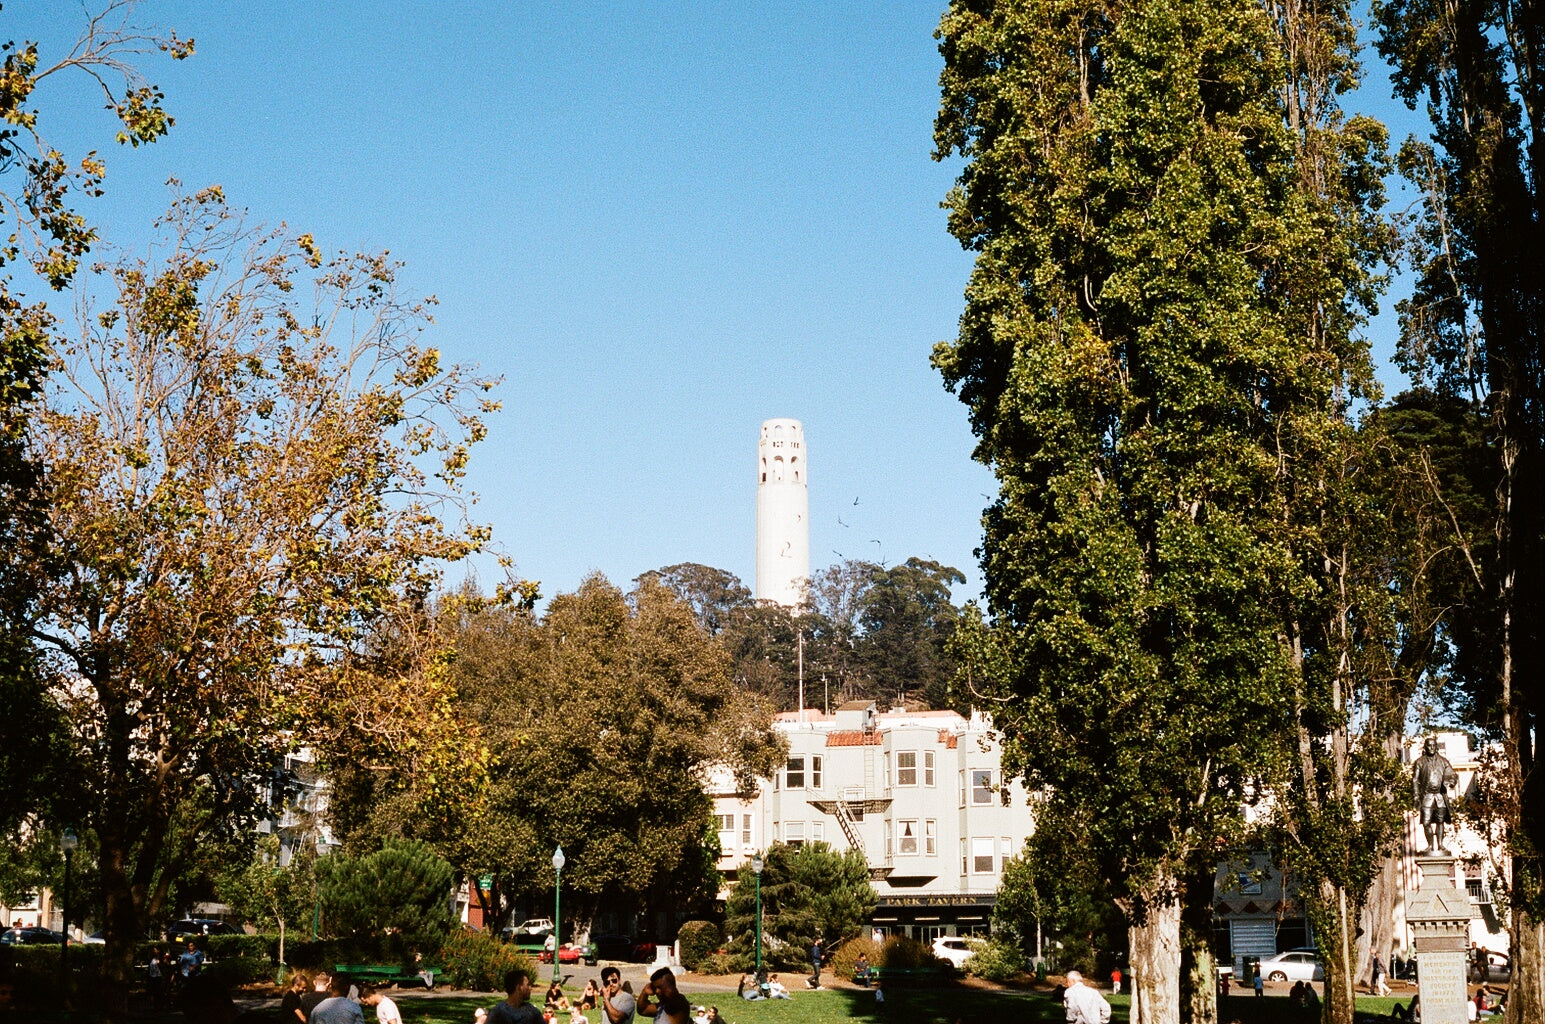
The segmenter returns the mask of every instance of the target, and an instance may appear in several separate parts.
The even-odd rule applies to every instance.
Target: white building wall
[[[985,929],[1005,863],[1018,854],[1035,824],[1021,784],[1012,782],[1004,802],[999,744],[987,717],[967,719],[953,712],[877,712],[872,704],[854,703],[828,716],[809,710],[781,715],[774,725],[789,741],[789,761],[749,799],[732,793],[726,776],[717,780],[715,802],[720,819],[721,869],[729,879],[755,851],[771,844],[823,841],[840,851],[858,845],[866,857],[880,901],[874,920],[879,927],[911,930],[920,937]],[[748,812],[753,826],[730,836],[729,821],[741,827]]]

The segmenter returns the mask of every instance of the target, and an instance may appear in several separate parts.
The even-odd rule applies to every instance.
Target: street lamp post
[[[751,866],[755,876],[756,920],[756,961],[755,976],[758,986],[762,984],[764,980],[762,962],[762,907],[760,883],[761,876],[765,863],[759,854],[751,859]]]
[[[560,916],[561,882],[561,872],[565,862],[565,858],[562,848],[558,845],[552,858],[552,863],[555,869],[555,890],[553,948],[553,982],[560,982],[560,973],[559,936],[561,935]]]
[[[62,902],[62,926],[63,937],[61,943],[61,981],[66,1008],[70,1006],[70,978],[68,964],[69,927],[68,918],[71,884],[71,871],[73,854],[78,845],[77,834],[70,828],[65,828],[60,839],[60,848],[63,854],[65,864],[63,897]]]

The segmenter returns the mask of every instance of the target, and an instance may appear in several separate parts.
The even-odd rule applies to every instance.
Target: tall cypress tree
[[[1446,396],[1482,403],[1490,415],[1488,446],[1499,477],[1492,518],[1496,542],[1479,568],[1490,624],[1479,630],[1457,623],[1452,635],[1468,649],[1456,663],[1476,725],[1503,741],[1507,766],[1497,794],[1512,861],[1510,900],[1514,967],[1508,1021],[1545,1019],[1545,776],[1539,764],[1542,716],[1545,712],[1545,565],[1545,347],[1540,255],[1545,249],[1545,205],[1539,178],[1545,153],[1545,16],[1531,0],[1387,0],[1374,4],[1382,54],[1395,66],[1395,92],[1412,107],[1423,99],[1432,124],[1430,142],[1408,141],[1400,153],[1402,168],[1424,196],[1414,249],[1418,282],[1414,296],[1401,306],[1403,356],[1410,371]]]
[[[953,3],[939,30],[946,63],[936,153],[968,161],[949,202],[951,232],[978,254],[957,339],[935,349],[935,364],[969,408],[981,460],[997,472],[1001,495],[986,514],[983,565],[993,629],[965,620],[960,636],[1001,678],[1009,763],[1069,813],[1083,816],[1131,924],[1137,1021],[1214,1020],[1205,919],[1181,912],[1209,905],[1216,847],[1239,836],[1239,807],[1262,779],[1283,779],[1302,701],[1303,667],[1285,628],[1321,591],[1320,571],[1287,503],[1336,467],[1352,401],[1367,379],[1366,353],[1351,337],[1374,283],[1367,270],[1382,246],[1376,230],[1378,127],[1335,112],[1352,41],[1343,17],[1222,0],[1114,4],[1077,0]]]

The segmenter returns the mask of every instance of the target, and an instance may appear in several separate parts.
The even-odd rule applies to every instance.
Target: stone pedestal
[[[1420,1000],[1423,1024],[1466,1024],[1468,995],[1467,974],[1468,924],[1474,914],[1467,893],[1456,888],[1453,883],[1454,857],[1447,855],[1425,854],[1416,858],[1421,877],[1419,889],[1406,893],[1406,918],[1411,929],[1418,968]]]

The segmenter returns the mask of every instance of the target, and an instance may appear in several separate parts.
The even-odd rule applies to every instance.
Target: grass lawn
[[[846,989],[795,992],[793,999],[747,1002],[724,990],[696,992],[689,986],[682,991],[693,1004],[716,1005],[729,1024],[831,1024],[859,1020],[871,1024],[950,1024],[958,1018],[968,1023],[1001,1021],[1028,1024],[1065,1024],[1064,1008],[1048,994],[962,987],[888,990],[884,1013],[877,1012],[873,991]],[[406,1024],[471,1024],[476,1007],[490,1007],[502,997],[492,993],[473,996],[425,997],[411,990],[393,994]],[[1219,1009],[1222,1024],[1313,1024],[1318,1015],[1281,997],[1256,998],[1246,994],[1229,996]],[[1358,997],[1358,1011],[1386,1015],[1395,1003],[1410,1001],[1406,999]],[[45,1013],[32,1018],[38,1024],[56,1024],[97,1019],[94,1015]],[[1110,996],[1113,1024],[1128,1024],[1130,996]],[[143,1024],[179,1024],[185,1019],[179,1014],[137,1017]],[[264,1024],[282,1024],[277,1006],[253,1015]],[[600,1024],[599,1012],[588,1013],[589,1024]],[[365,1008],[365,1021],[374,1024],[374,1010]],[[553,1024],[568,1024],[568,1014],[560,1014]],[[572,998],[579,987],[566,987]]]
[[[1062,1006],[1048,994],[961,988],[888,991],[883,1013],[877,1013],[872,991],[840,989],[796,992],[792,1000],[746,1002],[723,990],[697,993],[688,988],[683,992],[693,1004],[716,1005],[729,1024],[836,1024],[849,1021],[903,1024],[949,1024],[958,1018],[970,1024],[986,1021],[1011,1021],[1017,1024],[1066,1024]],[[491,1006],[499,998],[492,993],[476,997],[420,998],[409,992],[396,997],[406,1024],[471,1024],[475,1008]],[[1318,1015],[1281,997],[1229,996],[1219,1014],[1224,1024],[1311,1024]],[[1400,999],[1358,998],[1358,1011],[1385,1014]],[[1113,1010],[1113,1024],[1127,1024],[1131,999],[1124,995],[1109,997]],[[590,1024],[599,1024],[599,1013],[589,1013]],[[561,1013],[554,1024],[567,1024],[568,1016]],[[367,1024],[374,1021],[373,1011],[365,1010]],[[278,1023],[277,1010],[264,1018]]]

